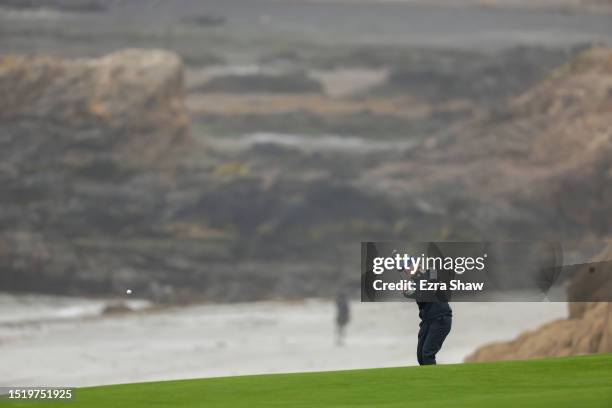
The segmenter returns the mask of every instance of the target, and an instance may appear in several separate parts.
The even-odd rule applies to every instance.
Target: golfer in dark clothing
[[[451,330],[452,320],[452,310],[447,302],[417,302],[419,309],[419,316],[421,320],[419,327],[417,351],[417,358],[420,365],[436,365],[436,355],[441,348],[445,339]]]
[[[417,351],[417,358],[420,365],[436,365],[436,355],[441,348],[445,339],[450,332],[452,324],[452,310],[445,298],[444,294],[440,292],[430,293],[418,290],[413,293],[408,294],[404,294],[406,297],[415,299],[419,309],[419,316],[421,320],[419,327]],[[418,288],[420,280],[425,280],[429,282],[435,282],[437,277],[435,271],[422,271],[412,275],[411,279],[415,281]],[[410,276],[411,268],[405,271]]]

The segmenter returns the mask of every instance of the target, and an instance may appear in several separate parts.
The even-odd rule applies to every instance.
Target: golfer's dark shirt
[[[422,321],[430,321],[439,317],[444,316],[452,316],[452,310],[450,306],[447,302],[417,302],[419,309],[419,316]]]
[[[419,309],[419,316],[422,321],[429,321],[444,316],[452,316],[452,309],[446,299],[444,292],[439,290],[433,293],[426,291],[422,291],[418,290],[416,299]],[[432,279],[431,271],[429,270],[424,274],[419,276],[420,279],[430,282],[438,282],[435,277]]]

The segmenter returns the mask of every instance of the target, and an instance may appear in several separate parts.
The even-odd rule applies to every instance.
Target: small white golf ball
[[[127,289],[126,292],[126,294],[131,295],[132,294],[132,290],[131,289]]]

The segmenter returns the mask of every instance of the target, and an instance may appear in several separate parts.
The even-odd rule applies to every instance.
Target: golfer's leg
[[[436,365],[436,355],[441,348],[445,339],[449,333],[451,328],[452,317],[448,316],[443,316],[433,321],[429,324],[429,328],[423,344],[422,357],[422,365]]]
[[[428,330],[428,325],[423,322],[421,322],[418,334],[417,354],[417,358],[419,365],[423,365],[423,347]]]

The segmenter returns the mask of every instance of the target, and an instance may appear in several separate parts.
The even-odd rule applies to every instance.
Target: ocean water
[[[0,386],[79,386],[172,379],[271,373],[414,365],[418,326],[417,308],[414,304],[398,303],[379,304],[351,302],[351,317],[344,346],[337,347],[334,328],[335,311],[332,301],[318,299],[290,302],[275,301],[237,304],[213,304],[148,310],[145,302],[133,302],[134,313],[101,315],[105,305],[113,301],[47,297],[1,295],[0,303]],[[478,346],[488,342],[509,339],[526,330],[566,315],[566,303],[459,303],[454,305],[453,329],[438,357],[440,363],[459,363]]]

